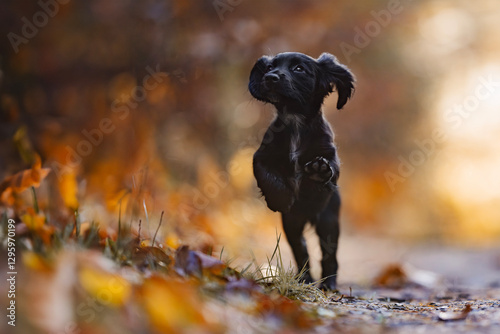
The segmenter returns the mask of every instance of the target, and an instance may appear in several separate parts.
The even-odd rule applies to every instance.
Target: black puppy
[[[314,225],[319,238],[322,252],[322,288],[334,290],[336,286],[336,276],[338,267],[336,255],[339,232],[339,220],[340,198],[337,188],[337,182],[339,175],[339,162],[331,128],[321,112],[321,108],[324,98],[336,89],[338,93],[337,109],[341,109],[354,91],[354,77],[347,67],[339,63],[333,55],[326,53],[315,59],[300,53],[288,52],[279,54],[274,57],[264,56],[257,61],[250,74],[249,90],[255,99],[273,104],[277,110],[277,116],[265,134],[261,145],[253,158],[253,167],[258,186],[261,190],[270,209],[281,212],[284,231],[293,251],[299,269],[306,268],[301,280],[312,283],[308,263],[309,259],[303,235],[304,226],[308,222]]]

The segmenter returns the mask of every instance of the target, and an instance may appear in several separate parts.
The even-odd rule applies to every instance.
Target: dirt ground
[[[391,240],[354,236],[344,236],[338,254],[340,263],[339,280],[339,294],[330,294],[324,309],[324,319],[331,317],[331,323],[324,328],[325,333],[333,329],[341,332],[356,333],[500,333],[500,249],[467,249],[437,245],[411,245]],[[319,326],[318,332],[323,332]]]
[[[331,302],[325,309],[332,313],[324,313],[332,317],[332,326],[342,332],[365,333],[500,333],[500,289],[460,289],[443,291],[428,289],[420,287],[397,289],[396,290],[375,288],[370,289],[354,287],[351,294],[353,297],[346,296],[340,297],[333,296],[329,298]],[[340,291],[350,290],[350,287],[340,286]]]

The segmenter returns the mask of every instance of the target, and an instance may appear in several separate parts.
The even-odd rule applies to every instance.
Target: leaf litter
[[[44,207],[39,207],[35,191],[49,171],[42,169],[39,158],[35,156],[33,167],[4,180],[2,188],[2,197],[8,208],[2,211],[0,238],[5,241],[8,218],[16,219],[19,251],[19,300],[23,301],[18,326],[21,332],[46,333],[72,332],[77,333],[327,333],[335,332],[356,333],[404,333],[418,331],[428,333],[486,333],[500,330],[500,289],[477,290],[460,290],[449,288],[443,278],[434,273],[398,263],[383,268],[370,286],[340,285],[338,292],[319,291],[316,284],[302,284],[291,263],[283,263],[278,234],[275,250],[264,265],[254,261],[243,268],[235,268],[206,249],[195,249],[179,241],[174,234],[158,236],[163,214],[151,241],[141,236],[142,223],[122,224],[120,211],[117,228],[91,221],[81,221],[75,201],[68,201],[68,214],[55,222]],[[29,189],[33,192],[32,202],[24,203],[21,195]]]

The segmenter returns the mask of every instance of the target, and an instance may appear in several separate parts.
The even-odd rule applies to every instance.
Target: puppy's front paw
[[[317,157],[311,161],[305,164],[304,169],[305,172],[310,179],[315,181],[320,182],[326,183],[332,179],[334,173],[333,169],[325,158],[321,157]]]

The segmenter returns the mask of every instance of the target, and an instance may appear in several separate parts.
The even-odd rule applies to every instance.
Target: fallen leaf
[[[390,264],[383,269],[379,275],[375,278],[374,283],[377,286],[394,289],[403,288],[408,282],[407,276],[404,270],[401,265],[397,264]]]
[[[181,246],[177,251],[175,257],[175,271],[182,276],[188,276],[190,275],[200,277],[204,275],[213,275],[218,276],[222,275],[227,266],[223,262],[218,259],[201,252],[190,250],[188,246]]]
[[[61,194],[65,206],[74,210],[78,208],[79,204],[77,197],[78,191],[78,185],[75,172],[71,169],[60,176],[58,185],[60,194]]]
[[[27,268],[38,271],[50,271],[53,267],[50,263],[39,254],[35,253],[36,252],[26,251],[28,252],[24,252],[22,258],[23,262]]]
[[[35,161],[30,169],[24,170],[6,178],[1,184],[0,189],[6,189],[10,188],[16,192],[21,192],[30,187],[38,187],[43,179],[47,176],[50,171],[50,168],[41,168],[41,160],[39,156],[35,154]]]
[[[35,213],[34,209],[32,208],[28,208],[27,213],[21,216],[21,220],[25,223],[29,230],[34,231],[38,231],[42,229],[45,224],[46,219],[44,215]]]
[[[117,239],[117,234],[116,230],[111,227],[107,226],[105,226],[99,228],[98,233],[101,246],[102,245],[104,245],[107,238],[109,238],[114,241],[118,240]]]
[[[188,246],[182,246],[176,251],[175,258],[175,263],[174,267],[177,273],[182,276],[189,276],[189,275],[193,276],[202,277],[202,269],[201,260],[195,253],[190,250]]]
[[[225,289],[228,292],[245,292],[249,294],[256,292],[257,293],[263,293],[264,289],[258,284],[253,280],[243,278],[229,277]]]
[[[168,267],[174,260],[164,252],[161,248],[149,246],[142,246],[136,248],[134,253],[132,256],[132,261],[136,264],[140,266],[157,265],[161,267]]]
[[[31,207],[27,209],[27,213],[21,216],[22,221],[30,231],[40,237],[44,243],[44,244],[49,245],[51,241],[51,237],[54,231],[54,227],[46,224],[46,218],[43,214],[37,213]]]
[[[30,169],[24,170],[19,172],[4,179],[4,180],[0,185],[0,199],[4,204],[9,205],[13,205],[15,202],[14,194],[19,193],[31,187],[38,187],[43,179],[47,176],[51,169],[45,168],[41,168],[41,160],[39,156],[35,154],[35,161]]]
[[[201,261],[201,265],[204,272],[205,273],[209,273],[213,275],[222,275],[224,270],[228,267],[222,262],[222,261],[214,257],[198,251],[194,251],[195,254],[199,257]]]
[[[0,201],[6,205],[9,206],[14,206],[15,202],[15,199],[12,188],[5,186],[4,188],[4,185],[5,181],[1,184],[0,185]]]
[[[108,306],[121,306],[126,302],[131,294],[132,287],[128,281],[119,275],[96,268],[88,266],[84,266],[79,273],[79,277],[80,283],[89,294],[95,298],[102,304]]]
[[[299,328],[303,329],[310,328],[314,325],[314,320],[301,306],[300,302],[294,301],[288,298],[278,294],[273,294],[271,295],[261,294],[257,301],[256,312],[258,312],[261,316],[268,317],[279,323],[280,321],[283,325],[287,325],[295,328]]]
[[[442,321],[447,321],[464,320],[470,312],[472,309],[470,304],[467,304],[464,309],[460,312],[449,311],[445,312],[440,312],[438,315],[438,319]]]
[[[198,294],[196,287],[186,281],[167,280],[158,276],[153,276],[145,280],[140,290],[140,294],[143,304],[152,324],[160,330],[167,333],[189,332],[188,329],[195,327],[202,327],[207,323],[202,313],[203,307],[203,303]]]
[[[177,249],[181,246],[180,241],[178,237],[174,235],[170,234],[165,238],[165,244],[169,247],[173,249]]]

